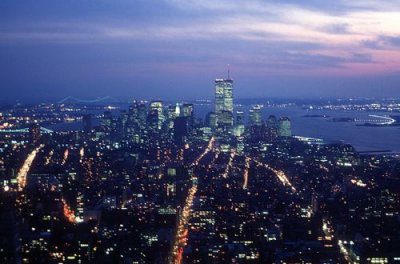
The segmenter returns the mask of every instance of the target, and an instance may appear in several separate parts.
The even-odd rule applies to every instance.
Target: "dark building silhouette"
[[[86,132],[90,132],[90,131],[92,128],[92,116],[91,114],[87,114],[83,116],[83,130]]]
[[[174,121],[174,139],[175,143],[180,144],[184,143],[188,135],[189,129],[189,125],[188,118],[186,117],[177,117]]]

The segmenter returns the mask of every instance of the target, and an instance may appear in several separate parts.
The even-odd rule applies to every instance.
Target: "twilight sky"
[[[109,95],[126,99],[137,98],[193,99],[213,97],[213,79],[227,76],[227,64],[231,65],[231,76],[235,81],[235,97],[348,97],[352,96],[375,97],[400,96],[400,0],[355,1],[345,0],[264,1],[250,0],[65,0],[28,0],[24,1],[0,0],[0,101],[57,100],[69,95],[85,98]]]

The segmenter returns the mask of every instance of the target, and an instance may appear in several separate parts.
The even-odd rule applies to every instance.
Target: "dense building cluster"
[[[75,131],[55,132],[42,129],[42,121],[31,115],[28,123],[24,117],[14,117],[15,109],[2,113],[2,117],[7,116],[8,124],[2,118],[2,126],[9,129],[0,133],[0,263],[395,263],[400,262],[400,173],[400,156],[395,154],[359,154],[350,145],[311,138],[292,136],[290,119],[286,117],[262,117],[262,105],[252,105],[246,114],[241,110],[234,112],[233,93],[233,79],[216,79],[215,86],[215,111],[208,113],[204,121],[194,118],[195,105],[190,103],[166,104],[162,101],[135,101],[126,109],[119,111],[110,106],[96,107],[97,112],[78,114],[85,105],[59,105],[51,118],[65,118],[65,109],[71,109],[72,115],[82,123],[81,129]],[[22,120],[30,128],[24,129],[11,120]]]

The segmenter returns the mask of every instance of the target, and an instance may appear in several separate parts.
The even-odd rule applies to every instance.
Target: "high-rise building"
[[[261,126],[262,124],[262,119],[261,106],[259,105],[254,105],[249,111],[249,122],[251,126]]]
[[[177,144],[181,144],[184,143],[188,135],[189,127],[189,122],[187,117],[186,117],[180,116],[182,117],[177,117],[174,121],[174,139]]]
[[[118,126],[117,128],[119,133],[124,136],[128,129],[128,127],[129,113],[125,110],[121,110],[121,112],[118,118]]]
[[[278,136],[283,137],[291,137],[292,133],[291,132],[291,122],[289,118],[287,117],[283,117],[279,119],[278,134]]]
[[[163,126],[165,119],[163,107],[163,102],[161,101],[152,101],[150,104],[150,109],[148,118],[150,125],[153,129],[161,130],[163,127]]]
[[[129,110],[128,115],[129,113],[129,120],[130,118],[133,122],[133,120],[137,119],[138,115],[138,102],[134,100],[130,106],[129,105]]]
[[[100,123],[102,128],[107,131],[111,130],[112,126],[113,118],[112,113],[109,111],[105,111],[103,114],[102,119],[101,117]]]
[[[236,124],[234,130],[234,134],[237,138],[238,137],[242,136],[245,130],[244,121],[244,112],[242,111],[237,111],[236,114]]]
[[[194,122],[194,108],[193,104],[187,103],[186,103],[182,105],[182,115],[188,119],[188,123],[190,128],[193,126]]]
[[[177,114],[176,107],[180,108],[178,107],[180,106],[171,105],[169,106],[168,107],[167,117],[168,119],[168,127],[169,129],[173,129],[174,125],[174,122],[175,118],[179,116],[179,114]]]
[[[278,126],[278,122],[277,119],[275,115],[270,115],[268,118],[267,123],[267,127],[270,128],[275,128],[275,130]]]
[[[129,107],[127,124],[126,127],[127,136],[137,143],[143,138],[143,132],[146,126],[147,111],[146,104],[142,101],[133,101],[132,105]]]
[[[278,121],[275,115],[270,115],[268,118],[267,122],[266,133],[267,140],[271,141],[275,140],[278,135],[277,136],[278,130]]]
[[[232,128],[233,127],[234,119],[233,115],[231,111],[224,111],[226,110],[222,111],[217,115],[217,123],[218,127],[223,128],[228,130]]]
[[[211,128],[212,131],[216,131],[215,130],[217,126],[217,116],[215,112],[209,112],[206,117],[206,125]]]
[[[138,109],[138,122],[140,126],[140,127],[142,130],[145,126],[146,128],[146,123],[147,111],[146,104],[144,102],[140,102],[137,107]]]
[[[217,119],[216,120],[217,128],[223,131],[231,131],[233,124],[233,80],[228,77],[228,79],[215,79],[215,110]]]
[[[217,114],[223,111],[226,111],[233,112],[233,80],[228,78],[229,79],[216,79],[215,82],[215,111]]]
[[[236,114],[236,125],[244,125],[244,112],[242,111],[237,111]]]

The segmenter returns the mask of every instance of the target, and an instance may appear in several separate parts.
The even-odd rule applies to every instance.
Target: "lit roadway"
[[[284,186],[288,186],[291,187],[292,191],[295,192],[296,192],[296,190],[294,186],[292,185],[284,172],[280,170],[275,169],[266,164],[264,164],[260,162],[255,160],[255,161],[257,165],[265,168],[271,171],[276,175],[279,180]]]
[[[232,149],[231,150],[231,151],[228,163],[224,172],[222,175],[225,179],[226,178],[228,177],[229,169],[231,168],[233,161],[234,158],[236,154],[236,150]]]
[[[64,198],[61,199],[61,200],[63,207],[63,213],[65,218],[71,223],[75,223],[82,222],[82,220],[81,220],[76,217],[74,212],[70,207]]]
[[[169,263],[174,264],[180,264],[182,261],[183,250],[186,245],[188,233],[189,232],[188,227],[189,222],[194,198],[197,191],[197,179],[193,174],[191,177],[192,182],[192,186],[189,190],[188,196],[186,198],[184,206],[182,210],[179,215],[178,223],[173,244],[172,243],[172,248],[171,255],[169,259]],[[190,166],[196,166],[204,156],[212,150],[215,139],[212,136],[207,147],[204,151]]]
[[[214,135],[210,140],[207,147],[203,153],[194,161],[193,162],[191,165],[193,166],[198,165],[199,161],[209,152],[213,149],[213,145],[215,141]]]
[[[172,254],[171,263],[176,264],[180,264],[182,260],[183,250],[184,246],[186,246],[187,239],[188,233],[188,226],[189,222],[195,194],[197,190],[197,182],[196,178],[192,175],[192,180],[193,186],[190,188],[189,193],[186,199],[184,207],[179,216],[179,219],[175,237],[172,249]]]
[[[44,145],[41,145],[35,149],[29,154],[18,173],[17,178],[18,187],[18,191],[22,191],[26,186],[27,182],[27,176],[31,167],[32,164],[36,156],[40,149],[44,147]]]
[[[53,156],[54,152],[53,148],[49,153],[49,154],[46,158],[44,166],[45,165],[49,165]]]
[[[64,153],[62,163],[61,161],[61,165],[64,165],[66,162],[68,158],[69,154],[69,149],[67,148]]]
[[[192,182],[192,186],[189,190],[188,196],[186,198],[184,206],[180,213],[178,217],[178,223],[176,231],[174,240],[172,244],[172,248],[171,253],[169,259],[169,263],[174,264],[180,264],[182,260],[184,248],[186,246],[189,232],[188,225],[190,220],[193,203],[194,198],[197,191],[197,178],[192,175],[191,178]],[[264,164],[258,161],[254,160],[257,165],[265,168],[273,172],[279,180],[284,186],[289,186],[294,193],[296,190],[287,177],[283,171],[275,169],[266,164]],[[209,142],[208,146],[204,151],[190,166],[195,166],[199,164],[200,160],[208,153],[213,150],[213,145],[215,140],[213,136]],[[248,171],[250,167],[250,161],[253,160],[249,157],[246,157],[245,162],[245,167],[243,177],[243,189],[247,189],[248,183]],[[228,163],[226,168],[222,176],[227,179],[230,167],[232,167],[233,161],[236,155],[236,151],[232,148],[230,155]],[[215,155],[219,155],[217,151]]]
[[[247,189],[248,183],[248,177],[250,165],[250,160],[252,160],[248,157],[246,157],[245,162],[245,166],[243,176],[243,189]]]
[[[79,155],[80,153],[80,163],[84,162],[83,161],[85,152],[83,146],[80,150]]]

